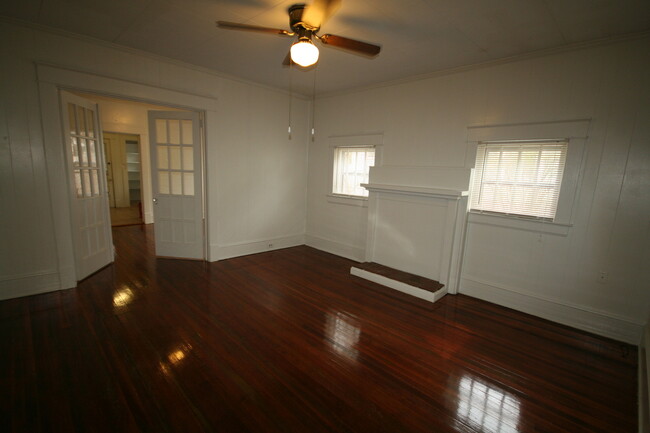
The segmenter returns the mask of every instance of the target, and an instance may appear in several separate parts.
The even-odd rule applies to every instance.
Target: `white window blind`
[[[336,147],[334,151],[333,182],[333,186],[332,193],[351,196],[368,196],[368,191],[364,188],[359,185],[368,182],[369,167],[374,165],[375,157],[375,151],[374,147],[365,146],[361,147]]]
[[[532,217],[551,220],[555,217],[567,152],[567,142],[552,141],[554,142],[533,142],[482,143],[478,146],[475,172],[470,205],[473,210]]]

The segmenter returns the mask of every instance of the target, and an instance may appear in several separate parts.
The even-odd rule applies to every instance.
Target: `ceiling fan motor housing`
[[[288,8],[289,19],[290,23],[290,27],[294,32],[300,36],[310,37],[312,33],[314,33],[320,28],[306,28],[302,20],[303,13],[306,6],[305,4],[294,4]],[[305,33],[309,31],[309,34]]]

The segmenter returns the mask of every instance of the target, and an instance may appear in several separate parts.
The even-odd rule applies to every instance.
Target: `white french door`
[[[162,257],[196,259],[205,259],[202,198],[201,141],[200,137],[199,114],[194,112],[170,111],[149,111],[149,126],[151,154],[155,242],[156,255]]]
[[[76,280],[79,281],[112,262],[114,258],[106,184],[104,153],[97,107],[93,102],[72,94],[61,91],[61,98],[64,130],[66,142],[65,147],[67,159],[67,167],[70,190],[72,227],[75,257]]]

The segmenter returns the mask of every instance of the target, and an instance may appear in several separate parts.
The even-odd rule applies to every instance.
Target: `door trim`
[[[69,191],[67,187],[61,118],[61,112],[58,94],[60,89],[102,95],[132,101],[161,105],[195,111],[203,114],[205,123],[217,113],[217,99],[152,85],[119,79],[43,63],[36,63],[44,146],[50,193],[50,205],[52,209],[59,275],[60,289],[76,287],[74,256],[74,249],[70,224]],[[206,199],[204,210],[205,242],[208,254],[205,259],[210,261],[211,234],[216,236],[216,227],[211,228],[209,215],[210,203],[208,191],[208,182],[204,181],[203,189]],[[205,143],[202,163],[205,179],[209,179],[208,155],[207,148],[208,143],[217,141],[216,131],[204,127],[202,137]]]

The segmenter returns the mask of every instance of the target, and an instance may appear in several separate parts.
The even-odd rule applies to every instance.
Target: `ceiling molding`
[[[311,95],[307,95],[293,91],[292,92],[279,87],[270,86],[218,71],[160,55],[91,37],[39,24],[1,15],[0,16],[0,24],[1,22],[51,34],[79,41],[98,45],[125,53],[149,58],[150,59],[206,74],[220,79],[232,81],[268,90],[309,101],[313,99]],[[46,65],[52,63],[48,61],[42,61],[36,58],[36,63]],[[79,70],[58,64],[53,66],[65,69]],[[128,81],[132,81],[119,77],[110,77],[113,78],[118,78]],[[78,72],[93,73],[92,71],[80,71]],[[151,86],[149,83],[138,83],[143,84]],[[178,90],[187,93],[191,93],[184,90]],[[219,97],[210,95],[209,97]]]
[[[333,97],[387,87],[410,83],[453,74],[491,67],[500,65],[549,56],[562,53],[616,44],[646,38],[650,38],[650,30],[644,31],[568,44],[560,46],[538,50],[516,55],[488,61],[462,66],[434,71],[409,77],[372,84],[366,86],[330,92],[326,92],[315,95],[319,99]]]

